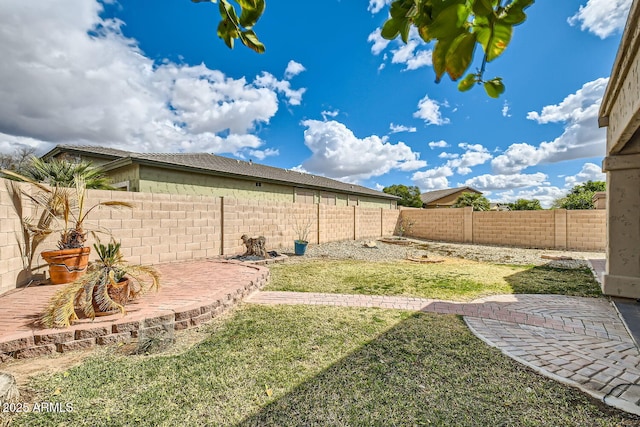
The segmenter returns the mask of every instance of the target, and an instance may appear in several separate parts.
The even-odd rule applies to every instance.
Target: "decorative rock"
[[[19,398],[19,392],[16,381],[13,375],[5,372],[0,372],[0,402],[12,401]]]
[[[377,245],[375,241],[367,241],[362,245],[366,248],[377,248]]]

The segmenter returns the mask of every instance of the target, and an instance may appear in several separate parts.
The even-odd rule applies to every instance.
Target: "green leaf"
[[[423,26],[419,26],[418,28],[418,32],[421,38],[427,43],[431,41],[432,39],[429,34],[428,29],[429,28],[425,25]]]
[[[452,80],[456,80],[461,77],[471,64],[476,42],[476,37],[474,33],[465,33],[455,38],[445,56],[446,70]]]
[[[225,43],[232,50],[234,45],[234,40],[237,36],[237,31],[235,27],[230,23],[228,19],[225,19],[220,22],[218,26],[217,33],[218,35]]]
[[[240,38],[243,44],[258,53],[265,53],[265,48],[264,44],[260,42],[253,30],[248,30],[240,33]]]
[[[264,12],[265,4],[265,0],[255,0],[256,6],[254,7],[248,7],[242,4],[248,2],[244,1],[238,1],[242,8],[242,10],[239,21],[240,25],[245,28],[249,29],[255,25]]]
[[[237,27],[239,24],[237,15],[234,7],[228,1],[224,0],[220,0],[219,7],[220,13],[223,19],[228,19]]]
[[[530,6],[534,3],[534,0],[514,0],[504,9],[504,13],[500,16],[500,20],[505,23],[512,25],[516,25],[520,24],[526,20],[526,14],[524,13],[524,9]]]
[[[459,82],[458,86],[458,90],[462,92],[468,91],[469,90],[476,84],[477,80],[477,75],[475,74],[468,74],[464,79]]]
[[[477,16],[483,17],[493,13],[493,9],[491,0],[474,0],[472,8],[473,13]]]
[[[409,11],[413,5],[412,2],[408,3],[404,0],[396,0],[391,4],[390,9],[390,16],[393,18],[406,18]]]
[[[428,32],[431,38],[443,39],[446,38],[454,38],[463,31],[462,24],[465,22],[464,18],[460,23],[462,17],[468,16],[468,9],[463,5],[455,4],[445,9],[437,15],[432,24],[428,26]]]
[[[498,98],[505,91],[505,87],[503,83],[501,78],[497,77],[493,79],[484,83],[484,88],[486,92],[490,97],[494,98]]]
[[[494,25],[493,30],[493,36],[490,41],[490,45],[485,51],[487,54],[487,61],[490,62],[502,54],[510,42],[512,35],[513,29],[512,25],[499,22]]]
[[[398,36],[402,22],[398,19],[394,18],[391,18],[385,22],[382,28],[381,33],[382,37],[388,40],[392,40]]]
[[[401,24],[400,28],[400,32],[401,38],[405,44],[408,42],[409,33],[411,26],[409,19],[404,19]]]
[[[436,74],[436,78],[435,82],[439,83],[446,69],[446,55],[454,39],[441,39],[437,41],[432,54],[432,59],[434,70]]]

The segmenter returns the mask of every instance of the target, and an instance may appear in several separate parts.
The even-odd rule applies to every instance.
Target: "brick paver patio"
[[[25,358],[126,341],[136,337],[141,333],[162,329],[180,330],[195,326],[212,319],[250,293],[266,284],[269,272],[267,268],[225,261],[206,260],[156,265],[161,275],[161,291],[147,294],[126,306],[127,313],[124,317],[119,314],[91,319],[82,319],[68,329],[44,329],[35,324],[51,296],[64,285],[38,286],[16,289],[0,296],[0,362],[13,358]]]

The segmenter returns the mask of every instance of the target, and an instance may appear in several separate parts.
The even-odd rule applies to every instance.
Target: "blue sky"
[[[4,0],[0,17],[0,51],[4,60],[0,73],[0,152],[9,153],[22,146],[35,147],[40,155],[59,143],[98,145],[144,152],[209,152],[312,173],[380,189],[391,184],[417,185],[424,191],[467,185],[485,192],[492,201],[512,201],[519,197],[540,199],[547,206],[574,185],[590,179],[605,179],[599,168],[605,151],[605,130],[597,128],[597,112],[613,63],[631,0],[565,0],[557,2],[540,0],[528,9],[528,21],[517,27],[506,53],[488,66],[487,77],[502,76],[507,90],[498,100],[487,97],[481,87],[461,94],[447,78],[435,85],[431,61],[431,47],[413,34],[407,46],[398,41],[383,42],[378,31],[388,15],[388,0],[302,2],[285,0],[268,2],[265,15],[255,29],[268,50],[261,56],[240,45],[230,51],[214,33],[218,22],[217,4],[195,4],[187,0],[50,0],[36,4],[19,0]]]

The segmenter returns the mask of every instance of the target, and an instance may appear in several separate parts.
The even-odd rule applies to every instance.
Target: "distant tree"
[[[420,191],[419,187],[415,186],[408,186],[399,184],[397,185],[393,185],[383,188],[383,192],[389,194],[397,196],[401,198],[398,202],[398,206],[417,207],[422,207],[422,201],[420,197]]]
[[[474,211],[488,211],[490,208],[490,203],[488,199],[481,194],[477,193],[467,192],[463,192],[456,200],[452,206],[453,208],[457,208],[471,206]]]
[[[446,73],[454,81],[460,79],[471,66],[477,44],[483,51],[481,66],[476,68],[476,72],[470,72],[458,83],[459,91],[466,91],[477,85],[482,85],[490,97],[497,98],[506,90],[501,77],[485,79],[484,74],[487,63],[491,62],[502,54],[509,44],[513,34],[514,27],[524,22],[527,17],[524,10],[533,4],[535,0],[464,0],[393,0],[390,6],[390,17],[381,28],[381,36],[389,41],[399,37],[408,44],[410,31],[413,27],[425,42],[434,42],[432,61],[437,84]],[[263,53],[265,49],[253,29],[265,10],[265,0],[217,0],[221,19],[217,29],[217,34],[229,48],[233,48],[235,39],[239,39],[244,45],[259,53]],[[214,0],[191,0],[195,3],[216,1]]]
[[[542,208],[540,201],[537,199],[528,200],[526,199],[518,199],[513,203],[509,203],[508,206],[511,210],[541,210]]]
[[[4,169],[7,170],[19,173],[23,173],[25,169],[30,163],[32,158],[34,158],[35,148],[31,147],[20,147],[12,154],[0,154],[0,170]]]
[[[557,199],[553,202],[553,207],[556,208],[572,210],[589,209],[594,209],[593,198],[595,192],[602,191],[606,191],[606,183],[602,181],[588,181],[585,183],[574,186],[565,197]]]

